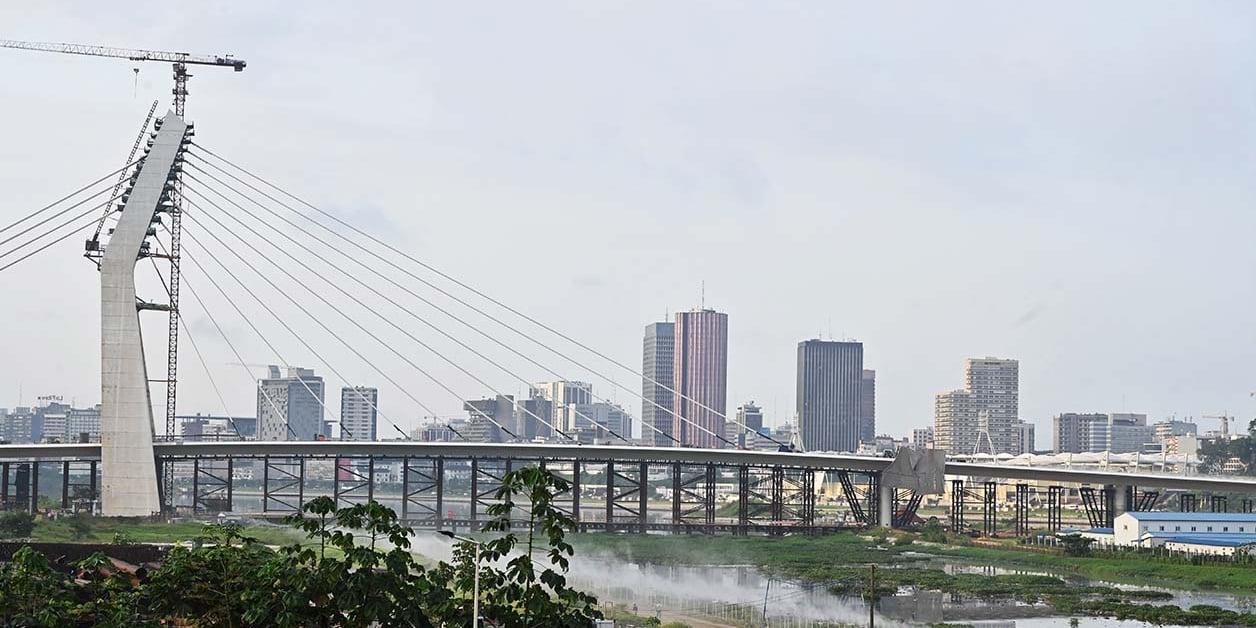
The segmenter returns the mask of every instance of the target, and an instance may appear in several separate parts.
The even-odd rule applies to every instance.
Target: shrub
[[[0,515],[0,538],[27,538],[31,536],[34,528],[34,518],[31,514],[23,512],[7,512]]]

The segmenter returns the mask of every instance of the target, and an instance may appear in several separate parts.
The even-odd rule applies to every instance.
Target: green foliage
[[[233,524],[206,526],[191,546],[174,547],[157,570],[141,579],[118,573],[107,558],[98,554],[80,563],[76,580],[54,569],[44,557],[26,546],[0,569],[0,624],[23,626],[103,626],[108,627],[174,625],[247,628],[256,626],[366,628],[372,626],[431,627],[471,624],[473,583],[479,571],[482,618],[486,624],[507,627],[584,627],[601,617],[596,598],[568,587],[565,576],[573,549],[564,536],[575,524],[554,505],[554,494],[571,489],[566,482],[539,468],[524,468],[506,475],[497,496],[501,502],[487,510],[494,518],[484,530],[502,534],[480,544],[467,541],[455,546],[454,561],[425,570],[409,551],[414,531],[401,524],[393,511],[375,502],[338,509],[333,499],[324,496],[311,501],[288,522],[305,533],[308,542],[271,550]],[[533,551],[543,551],[544,560],[535,561]],[[83,526],[85,537],[92,530],[89,522]],[[120,531],[114,540],[129,541]],[[526,516],[518,516],[523,503]]]
[[[581,628],[602,617],[595,597],[568,587],[565,577],[574,548],[565,538],[567,532],[575,529],[575,522],[553,504],[555,496],[571,489],[569,483],[546,470],[536,467],[527,467],[507,474],[495,496],[496,502],[486,510],[493,518],[483,527],[486,532],[503,532],[502,536],[483,543],[479,551],[479,566],[475,565],[476,547],[473,542],[462,542],[455,549],[454,564],[441,564],[431,572],[432,580],[447,589],[467,591],[471,589],[477,566],[480,574],[481,614],[496,625],[507,627],[542,626]],[[545,565],[539,568],[533,556],[538,549],[538,535],[544,542]],[[526,510],[526,523],[514,520],[520,498],[530,506]],[[519,525],[527,535],[522,539],[512,531]],[[506,559],[505,569],[499,569],[492,564]],[[456,618],[444,618],[452,624]]]
[[[24,512],[14,511],[0,514],[0,538],[29,538],[34,530],[34,518],[31,514]]]
[[[1079,534],[1066,534],[1057,537],[1061,543],[1065,555],[1075,557],[1089,556],[1091,553],[1091,547],[1094,542],[1094,538],[1085,537]]]
[[[946,535],[946,531],[942,524],[936,519],[931,519],[922,526],[920,533],[921,540],[934,543],[945,543],[947,539]]]
[[[119,545],[132,545],[137,543],[137,541],[133,535],[126,531],[116,531],[112,538],[112,544]]]

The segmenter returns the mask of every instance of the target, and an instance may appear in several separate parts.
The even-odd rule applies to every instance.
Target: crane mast
[[[188,53],[64,43],[34,42],[0,39],[0,48],[4,48],[75,55],[125,59],[134,62],[167,62],[172,64],[174,85],[172,92],[175,113],[181,120],[185,119],[186,100],[188,94],[187,83],[191,75],[187,70],[190,65],[228,67],[237,72],[243,71],[247,65],[245,61],[228,55],[197,55]],[[180,245],[183,186],[182,167],[176,163],[174,170],[176,177],[172,198],[169,251],[164,256],[170,261],[170,269],[167,290],[169,295],[167,392],[165,420],[167,438],[175,434],[176,395],[177,391],[177,352],[179,325],[178,299],[180,282]],[[88,243],[88,257],[103,255],[96,237]],[[168,478],[173,469],[166,469]],[[149,120],[154,115],[150,109]],[[165,498],[171,500],[172,494]]]

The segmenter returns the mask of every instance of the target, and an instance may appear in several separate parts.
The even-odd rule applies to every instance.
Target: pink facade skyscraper
[[[673,408],[676,415],[673,419],[673,435],[682,447],[720,448],[725,445],[716,435],[723,436],[725,431],[727,384],[727,315],[713,310],[703,309],[676,313],[674,328],[674,386]]]

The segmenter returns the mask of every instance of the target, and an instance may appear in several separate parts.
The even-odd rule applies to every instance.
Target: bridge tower
[[[169,310],[169,306],[149,304],[136,299],[135,268],[138,259],[149,255],[146,239],[154,234],[162,213],[174,212],[175,184],[184,147],[190,140],[189,127],[181,117],[169,112],[158,124],[141,165],[131,179],[129,192],[123,195],[121,214],[102,258],[101,273],[102,407],[101,411],[102,511],[105,516],[148,516],[162,511],[154,446],[154,422],[138,311],[145,309]]]

